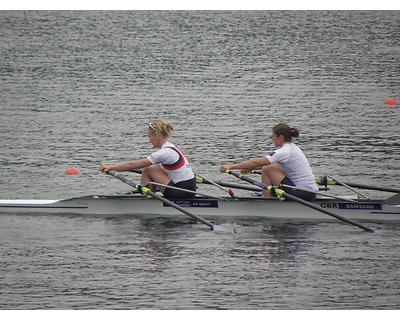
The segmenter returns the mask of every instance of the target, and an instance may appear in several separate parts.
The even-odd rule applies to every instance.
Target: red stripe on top
[[[167,147],[170,148],[179,154],[179,158],[175,163],[171,164],[162,164],[163,168],[167,170],[176,170],[182,167],[185,163],[185,157],[183,153],[179,148],[175,147]]]

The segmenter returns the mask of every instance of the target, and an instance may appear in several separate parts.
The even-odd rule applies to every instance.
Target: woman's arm
[[[247,171],[258,169],[266,165],[270,164],[269,160],[265,157],[260,157],[262,158],[248,160],[243,162],[234,164],[222,165],[220,168],[220,172],[224,172],[227,170],[237,169],[244,170],[249,170]]]
[[[104,172],[105,170],[116,171],[130,171],[134,169],[139,169],[152,165],[152,164],[148,159],[144,158],[136,161],[129,161],[124,163],[118,164],[112,165],[114,166],[110,166],[103,164],[102,163],[99,167],[99,172]]]

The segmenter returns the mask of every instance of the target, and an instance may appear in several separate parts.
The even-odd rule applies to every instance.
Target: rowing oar
[[[362,229],[366,231],[375,232],[374,230],[350,219],[343,217],[311,203],[302,199],[292,195],[276,187],[272,186],[267,186],[246,176],[232,172],[231,170],[226,170],[225,172],[233,175],[238,178],[253,184],[267,190],[273,194],[283,197],[287,199],[293,200],[311,208],[336,218],[345,222],[349,223]]]
[[[262,191],[262,189],[258,187],[255,187],[244,185],[235,184],[217,181],[213,183],[215,183],[223,187],[239,189],[245,190],[258,192]],[[208,184],[212,185],[213,184],[210,180],[202,178],[198,175],[197,176],[199,177],[196,177],[196,183],[201,183]],[[130,171],[132,172],[140,174],[142,173],[142,169],[134,169]]]
[[[335,181],[342,186],[343,186],[349,190],[357,194],[361,197],[367,199],[368,197],[359,192],[355,190],[347,184],[336,179]],[[331,178],[333,179],[332,176]]]
[[[317,184],[322,185],[331,185],[350,186],[348,187],[363,189],[380,191],[398,193],[400,193],[400,189],[388,187],[374,186],[362,184],[352,183],[346,182],[342,182],[337,179],[333,177],[330,177],[333,179],[328,179],[328,178],[324,176],[322,177],[315,177],[315,180]],[[241,173],[252,174],[261,174],[261,170],[251,170],[253,171],[243,172]],[[352,191],[357,193],[354,189]]]
[[[202,176],[198,174],[195,175],[197,176],[203,180],[203,181],[213,185],[228,193],[232,198],[237,199],[237,197],[231,189],[227,189],[223,187],[219,184],[215,182],[205,178]]]
[[[302,188],[297,187],[289,185],[281,184],[281,187],[291,188],[290,189],[303,191],[316,194],[317,195],[321,195],[325,197],[328,197],[344,201],[350,202],[357,203],[357,201],[352,199],[348,199],[341,197],[336,196],[324,193],[318,192],[313,191]]]
[[[337,181],[337,179],[327,179],[327,177],[318,177],[320,178],[315,178],[317,184],[324,185],[342,185],[342,186],[346,185],[355,188],[365,189],[372,190],[390,192],[396,193],[400,193],[400,189],[396,188],[385,187],[366,185],[362,184],[350,183],[345,182],[347,183]]]
[[[156,186],[162,186],[160,187],[168,188],[180,191],[187,193],[195,194],[196,195],[200,195],[205,197],[210,198],[221,200],[224,200],[224,198],[219,197],[205,194],[190,190],[181,188],[168,185],[152,182],[149,183]]]
[[[262,189],[261,188],[243,185],[234,184],[230,183],[222,182],[216,181],[218,182],[213,182],[221,186],[231,188],[246,190],[258,192],[262,191]],[[213,184],[211,181],[203,178],[199,177],[196,177],[196,183]],[[142,173],[142,169],[134,169],[130,171],[136,173],[140,174]]]
[[[105,171],[106,174],[110,175],[119,180],[129,185],[130,186],[135,188],[143,194],[148,195],[159,200],[168,205],[197,220],[208,226],[213,230],[214,230],[214,225],[210,222],[188,211],[180,206],[169,200],[153,192],[148,188],[144,186],[139,184],[135,184],[135,183],[122,176],[115,172],[111,171]]]
[[[232,188],[245,190],[258,192],[262,191],[262,188],[244,185],[235,184],[217,181],[216,183],[224,187]],[[199,183],[212,184],[211,182],[202,178],[198,177],[197,179],[196,177],[196,182]]]

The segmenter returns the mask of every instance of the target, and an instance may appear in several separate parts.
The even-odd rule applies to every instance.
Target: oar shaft
[[[258,186],[269,191],[273,190],[278,194],[286,199],[290,199],[307,206],[321,212],[351,224],[360,228],[366,231],[374,232],[374,230],[370,228],[356,222],[345,217],[343,217],[327,210],[307,201],[292,195],[282,190],[275,187],[265,185],[248,177],[241,174],[237,174],[229,170],[225,171],[231,174],[238,178]]]
[[[176,209],[189,216],[199,221],[208,226],[213,230],[214,230],[214,225],[210,222],[190,212],[173,202],[153,192],[147,188],[146,189],[145,193]],[[133,182],[122,176],[117,173],[110,171],[106,171],[106,174],[108,174],[132,187],[133,187],[141,191],[139,185],[137,185]]]
[[[325,185],[325,183],[328,185],[342,185],[342,186],[346,185],[350,187],[363,189],[381,191],[387,192],[400,193],[400,189],[397,188],[385,187],[370,185],[361,184],[344,182],[342,183],[334,179],[328,179],[325,177],[316,177],[315,179],[317,183],[321,185]]]
[[[214,182],[205,178],[202,176],[198,174],[195,175],[202,179],[205,183],[208,183],[213,185],[224,191],[228,192],[228,190],[221,186],[221,185]]]
[[[232,188],[245,190],[258,192],[262,191],[262,189],[257,187],[236,184],[217,181],[216,182],[216,183],[222,186]],[[201,178],[197,178],[196,181],[198,183],[211,184],[209,185],[213,184],[207,180]]]
[[[181,188],[168,185],[152,182],[149,183],[152,184],[156,186],[160,186],[166,188],[168,188],[184,192],[199,195],[204,196],[210,198],[218,199],[220,200],[224,200],[223,198],[210,195],[205,194],[190,190]]]
[[[253,184],[253,185],[257,186],[262,189],[266,189],[269,187],[265,185],[242,174],[237,174],[229,170],[228,173],[229,173],[240,179],[248,182]]]
[[[191,217],[194,219],[199,221],[208,226],[213,230],[214,230],[214,225],[210,222],[190,212],[173,202],[166,199],[159,195],[155,193],[150,190],[148,190],[147,193],[148,194],[153,197],[174,208]]]
[[[386,187],[354,183],[343,182],[350,187],[371,190],[382,191],[387,192],[400,193],[400,189],[398,188]],[[221,186],[240,189],[254,191],[260,191],[260,189],[251,187],[228,183],[222,182],[215,182]],[[342,185],[341,183],[333,179],[327,179],[327,185]],[[324,177],[316,177],[315,179],[318,184],[325,185]],[[142,173],[142,169],[133,169],[132,172],[138,173]],[[261,171],[257,170],[254,170],[248,173],[261,174]],[[213,184],[205,179],[202,181],[197,181],[200,183]]]
[[[218,184],[219,186],[231,188],[240,189],[245,190],[258,192],[262,191],[262,189],[255,187],[230,183],[225,182],[215,181],[214,183]],[[196,180],[197,183],[201,183],[208,184],[212,185],[213,183],[210,181],[199,176]],[[134,169],[130,171],[132,172],[140,174],[142,173],[142,169]]]
[[[400,189],[387,187],[373,186],[366,185],[362,184],[352,183],[348,183],[346,182],[347,185],[354,188],[358,188],[372,190],[383,191],[387,192],[400,193]],[[340,185],[342,184],[338,182],[335,184]]]
[[[374,230],[361,224],[357,222],[342,216],[336,214],[318,206],[312,203],[292,195],[286,192],[285,192],[281,195],[287,199],[290,199],[298,202],[304,205],[314,209],[331,216],[343,221],[349,223],[358,227],[366,231],[373,232],[374,232]]]
[[[312,191],[302,188],[295,187],[290,185],[286,185],[284,184],[280,186],[283,187],[289,188],[294,190],[298,190],[313,193],[319,195],[336,199],[349,202],[357,202],[356,200],[343,198],[343,197],[334,196],[332,195],[319,192]]]
[[[227,189],[213,181],[205,178],[198,174],[195,174],[200,178],[204,180],[202,181],[206,181],[206,182],[211,184],[228,193],[232,198],[237,199],[237,197],[231,189]]]

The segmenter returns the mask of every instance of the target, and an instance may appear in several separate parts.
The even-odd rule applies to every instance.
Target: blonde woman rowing
[[[158,188],[166,198],[173,199],[185,199],[194,198],[194,194],[175,189],[158,186],[149,183],[153,182],[189,190],[196,191],[196,181],[194,173],[191,169],[188,161],[183,152],[176,146],[168,141],[172,134],[173,127],[170,123],[166,123],[160,119],[149,124],[148,131],[149,141],[154,147],[160,149],[146,158],[134,161],[130,161],[123,163],[110,166],[104,164],[100,164],[99,171],[104,172],[104,170],[119,171],[130,171],[134,169],[143,169],[140,184],[148,185],[153,192]]]

